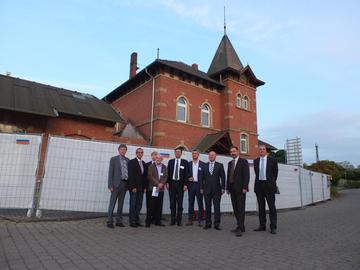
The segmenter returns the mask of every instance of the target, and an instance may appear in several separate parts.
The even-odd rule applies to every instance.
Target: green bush
[[[337,186],[333,185],[331,185],[331,191],[330,189],[331,193],[331,196],[332,198],[337,196],[338,195]]]
[[[344,188],[360,188],[360,181],[354,180],[347,180],[345,184],[344,183]]]

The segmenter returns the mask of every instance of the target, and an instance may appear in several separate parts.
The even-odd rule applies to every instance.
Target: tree
[[[336,186],[339,179],[343,177],[344,175],[345,169],[340,165],[333,161],[325,160],[321,160],[308,166],[307,169],[331,175],[332,179],[332,184]]]
[[[272,150],[269,154],[270,156],[276,158],[279,163],[286,164],[286,151],[282,149],[275,152],[273,151]]]
[[[345,169],[351,169],[351,170],[355,168],[354,165],[350,164],[352,163],[348,161],[344,161],[337,163]]]

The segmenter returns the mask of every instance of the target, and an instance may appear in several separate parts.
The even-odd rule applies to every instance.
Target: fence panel
[[[301,168],[300,170],[301,178],[301,192],[303,203],[304,206],[308,205],[312,203],[312,191],[311,180],[310,171]]]
[[[301,194],[299,184],[299,168],[296,166],[279,164],[279,171],[277,183],[280,193],[276,195],[276,206],[278,209],[287,208],[297,207],[301,206],[301,200],[300,198]]]
[[[48,147],[45,170],[40,202],[40,209],[98,212],[106,212],[109,200],[109,192],[107,188],[107,181],[109,161],[111,157],[117,155],[117,143],[90,141],[57,137],[50,137]],[[305,206],[312,203],[312,193],[311,178],[309,171],[293,166],[279,164],[279,175],[278,184],[280,192],[276,199],[278,208],[288,208],[301,206],[301,195]],[[250,191],[247,195],[246,206],[246,211],[255,211],[257,207],[256,197],[253,189],[255,176],[252,162],[249,160],[251,176],[249,186]],[[142,147],[144,151],[144,162],[151,161],[151,151],[157,151],[168,157],[163,160],[166,166],[169,159],[174,157],[173,149]],[[222,212],[232,212],[230,196],[226,194],[222,196],[221,207]],[[163,210],[166,215],[170,212],[168,192],[165,192]],[[222,162],[226,173],[228,163],[232,158],[218,155],[217,161]],[[138,146],[128,145],[127,158],[135,158],[135,151]],[[314,187],[316,192],[323,191],[317,174],[314,179],[316,183]],[[129,194],[127,193],[124,204],[124,213],[128,213],[129,205]],[[184,196],[184,214],[188,209],[187,191]],[[183,159],[191,160],[191,153],[184,151]],[[201,154],[200,160],[207,162],[208,156]],[[324,182],[324,194],[330,194]],[[142,213],[146,213],[145,201],[144,199]],[[299,172],[301,179],[301,191],[299,184]],[[321,199],[317,192],[316,200]]]
[[[323,185],[323,178],[321,173],[312,172],[312,178],[313,192],[314,202],[319,202],[324,200]]]
[[[32,208],[36,179],[36,172],[38,164],[40,147],[42,139],[42,135],[25,135],[0,133],[0,147],[1,151],[0,160],[0,208],[14,208],[23,209]]]

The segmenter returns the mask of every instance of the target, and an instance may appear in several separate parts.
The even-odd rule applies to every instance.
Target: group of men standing
[[[186,225],[193,225],[194,219],[194,204],[196,198],[198,206],[198,225],[208,230],[214,225],[215,230],[221,230],[220,225],[221,218],[220,205],[222,195],[226,192],[230,194],[237,225],[233,232],[240,237],[244,231],[246,194],[249,190],[250,171],[248,161],[240,157],[238,148],[234,145],[230,149],[230,154],[233,159],[228,163],[227,182],[223,164],[216,161],[216,153],[212,150],[208,155],[209,161],[206,163],[199,160],[199,154],[197,150],[192,151],[192,161],[182,160],[182,148],[175,148],[175,158],[170,160],[167,167],[162,163],[163,158],[157,151],[151,154],[152,161],[145,163],[142,159],[144,152],[142,148],[136,148],[136,157],[130,161],[126,156],[127,146],[123,144],[118,147],[119,155],[111,158],[109,167],[108,186],[111,193],[108,214],[107,227],[114,228],[113,211],[117,200],[118,206],[115,225],[121,227],[125,226],[122,219],[122,212],[125,194],[128,189],[130,194],[129,223],[131,227],[142,227],[139,216],[143,202],[143,195],[146,194],[146,204],[147,212],[144,226],[148,227],[152,224],[159,226],[165,226],[162,222],[162,212],[164,191],[168,190],[169,194],[171,215],[170,225],[182,226],[184,192],[188,191],[188,220]],[[254,190],[256,194],[259,208],[259,218],[260,226],[253,231],[266,231],[266,218],[265,201],[269,204],[270,232],[276,235],[277,223],[275,201],[275,194],[277,190],[276,182],[278,173],[278,167],[276,159],[268,157],[265,145],[259,145],[259,158],[254,160],[255,182]],[[205,225],[202,224],[204,213],[203,201],[205,201]],[[212,224],[212,205],[214,209],[214,221]]]

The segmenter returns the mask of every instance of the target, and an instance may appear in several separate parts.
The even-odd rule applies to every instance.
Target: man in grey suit
[[[225,173],[224,168],[222,163],[216,162],[216,154],[213,150],[209,154],[209,162],[205,164],[204,169],[204,176],[201,185],[201,192],[203,192],[205,198],[206,218],[206,224],[202,229],[207,229],[211,228],[211,213],[212,203],[214,206],[214,228],[217,230],[221,230],[220,225],[220,205],[221,197],[224,193],[225,189]]]
[[[126,192],[127,188],[128,172],[128,165],[129,159],[125,155],[127,151],[127,147],[125,144],[121,144],[118,148],[119,155],[112,157],[110,161],[108,179],[108,188],[111,193],[110,198],[108,213],[107,228],[114,228],[113,221],[113,211],[117,200],[118,202],[118,206],[116,220],[116,226],[124,227],[122,220],[122,215],[124,199]]]

